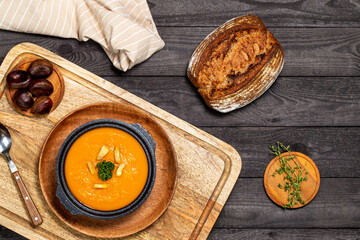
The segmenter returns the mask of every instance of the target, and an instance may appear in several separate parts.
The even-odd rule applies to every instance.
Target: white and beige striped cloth
[[[158,33],[152,17],[146,0],[0,0],[0,28],[7,30],[41,34],[57,36],[67,38],[75,38],[81,41],[86,41],[92,39],[100,44],[103,48],[116,68],[125,71],[133,67],[134,65],[144,61],[154,53],[164,47],[164,43]]]

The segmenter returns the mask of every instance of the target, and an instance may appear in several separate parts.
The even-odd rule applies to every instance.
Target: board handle
[[[20,191],[25,204],[29,214],[32,222],[34,226],[39,226],[43,221],[27,189],[24,184],[20,175],[18,171],[12,173],[15,180]]]

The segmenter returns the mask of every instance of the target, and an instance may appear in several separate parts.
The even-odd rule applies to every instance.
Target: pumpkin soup
[[[74,196],[85,205],[96,210],[105,211],[110,211],[119,209],[128,205],[136,199],[142,191],[146,183],[148,174],[148,164],[146,155],[141,145],[135,138],[125,131],[116,128],[106,127],[101,127],[89,131],[80,136],[71,146],[66,157],[65,164],[65,176],[68,187]],[[113,169],[111,178],[105,181],[100,178],[98,174],[100,163],[104,161],[115,164],[115,168]],[[104,147],[108,149],[105,155],[99,153],[104,150]],[[95,169],[95,174],[92,170]],[[98,160],[100,154],[101,158]]]

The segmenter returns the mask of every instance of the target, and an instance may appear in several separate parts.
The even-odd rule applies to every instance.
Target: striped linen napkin
[[[85,41],[91,39],[99,43],[103,48],[115,67],[121,70],[125,71],[133,67],[134,65],[144,61],[154,53],[164,47],[164,43],[158,33],[147,4],[146,0],[0,0],[0,28],[7,30],[41,34],[57,36],[67,38],[75,38],[81,41]]]

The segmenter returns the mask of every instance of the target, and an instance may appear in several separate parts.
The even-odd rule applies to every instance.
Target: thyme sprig
[[[284,175],[284,186],[279,183],[278,186],[280,189],[284,189],[285,192],[288,191],[288,203],[282,207],[285,209],[291,208],[299,202],[304,206],[305,202],[302,198],[301,193],[301,184],[303,181],[307,181],[307,177],[302,175],[303,173],[308,174],[307,170],[302,168],[297,162],[291,153],[290,146],[286,146],[279,142],[278,141],[276,146],[269,146],[272,154],[279,158],[280,166],[272,175],[273,177],[277,174]],[[287,152],[290,154],[287,156],[280,156],[283,152]],[[289,164],[289,161],[293,161],[295,163],[295,167]]]

